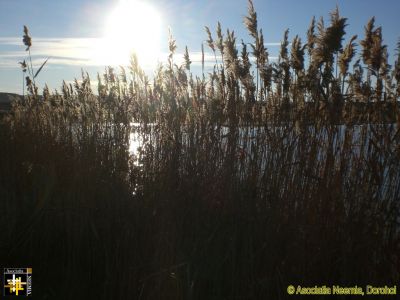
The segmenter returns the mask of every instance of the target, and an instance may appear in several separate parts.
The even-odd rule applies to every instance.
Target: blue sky
[[[22,25],[28,25],[33,41],[32,51],[34,67],[38,67],[46,57],[51,57],[48,63],[39,76],[38,84],[42,87],[45,82],[53,89],[61,87],[62,80],[69,82],[80,76],[81,69],[88,71],[95,80],[95,73],[104,71],[104,65],[92,58],[102,51],[99,41],[104,37],[110,14],[115,10],[121,0],[0,0],[0,92],[11,92],[22,93],[22,74],[17,63],[27,57],[22,41]],[[395,46],[400,36],[400,19],[398,15],[400,8],[400,0],[253,0],[258,14],[259,27],[263,29],[265,40],[271,56],[276,56],[284,30],[288,28],[290,40],[297,34],[304,37],[312,16],[328,18],[329,13],[338,5],[341,15],[348,18],[347,40],[355,33],[362,39],[365,25],[372,15],[376,17],[376,25],[383,27],[384,42],[388,45],[389,54],[393,57]],[[191,52],[194,68],[199,67],[201,43],[207,38],[204,29],[205,24],[214,30],[218,21],[226,28],[234,29],[238,37],[246,42],[251,41],[243,25],[243,19],[247,11],[247,0],[203,0],[199,1],[179,0],[128,0],[146,2],[157,12],[160,20],[160,59],[162,60],[167,50],[168,27],[171,28],[178,45],[177,56],[181,57],[186,44]],[[145,65],[146,71],[151,75],[151,67]]]

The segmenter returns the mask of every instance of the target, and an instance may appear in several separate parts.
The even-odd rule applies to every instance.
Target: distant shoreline
[[[11,104],[13,101],[22,99],[23,96],[18,94],[13,93],[1,92],[0,93],[0,114],[9,112],[11,109]]]

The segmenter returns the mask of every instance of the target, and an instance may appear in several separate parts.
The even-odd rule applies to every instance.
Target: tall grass
[[[171,36],[169,61],[157,69],[153,79],[147,78],[134,55],[129,69],[118,72],[110,67],[99,79],[97,95],[92,91],[88,74],[71,85],[63,84],[62,93],[51,93],[46,87],[40,97],[33,81],[27,81],[28,94],[1,123],[0,171],[1,239],[0,258],[8,266],[32,266],[34,270],[34,293],[45,299],[99,298],[110,299],[285,299],[287,284],[353,286],[357,284],[390,285],[399,281],[400,259],[400,163],[399,56],[393,68],[388,63],[387,47],[382,44],[381,28],[375,28],[373,18],[366,27],[358,55],[355,36],[343,45],[347,20],[334,10],[328,27],[313,19],[304,43],[297,35],[290,44],[288,32],[284,34],[278,61],[270,61],[253,4],[250,0],[245,24],[253,41],[249,48],[245,43],[239,53],[235,34],[218,24],[215,38],[207,27],[207,43],[216,58],[214,72],[200,77],[192,73],[190,57],[187,50],[181,67],[174,63],[175,42]],[[129,153],[129,138],[132,131],[141,137],[142,145],[137,153]]]

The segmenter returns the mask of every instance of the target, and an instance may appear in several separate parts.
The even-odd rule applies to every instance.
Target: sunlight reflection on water
[[[142,143],[141,142],[139,134],[135,132],[134,132],[130,134],[130,139],[129,152],[132,156],[133,155],[137,156],[140,149]]]
[[[351,154],[350,159],[356,160],[360,157],[368,157],[370,149],[369,145],[372,138],[372,127],[376,130],[390,130],[397,133],[397,124],[362,124],[352,126],[340,125],[336,126],[336,131],[332,143],[332,147],[335,146],[335,162],[339,165],[346,134],[346,130],[350,134],[351,140]],[[259,167],[264,168],[273,147],[269,142],[268,135],[266,135],[265,128],[259,127],[243,127],[239,129],[239,135],[236,141],[238,149],[242,150],[246,154],[243,159],[249,163],[256,156],[259,161]],[[142,150],[146,143],[149,143],[150,130],[149,134],[142,134],[140,124],[132,123],[132,131],[130,135],[129,153],[133,160],[134,165],[138,167],[143,167],[142,159],[145,154]],[[310,126],[306,128],[307,136],[320,139],[321,146],[318,150],[317,159],[323,161],[327,155],[326,151],[328,146],[328,128],[317,129],[313,126]],[[384,193],[391,187],[390,165],[387,165],[383,170],[382,188],[381,192]],[[284,136],[283,143],[292,142],[299,133],[288,134],[287,136],[280,132],[284,127],[276,126],[269,129],[278,136]],[[224,150],[228,142],[229,127],[219,127],[220,146]],[[262,134],[263,138],[261,143],[266,143],[261,147],[258,143],[257,136]],[[381,156],[379,159],[383,161],[385,157]],[[183,138],[183,144],[186,138],[184,133]],[[262,153],[258,153],[261,148],[263,149]],[[153,128],[156,124],[149,124]]]

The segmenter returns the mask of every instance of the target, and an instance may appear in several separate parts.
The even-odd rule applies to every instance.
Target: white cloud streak
[[[96,51],[102,51],[99,48],[102,43],[101,38],[34,38],[31,49],[32,61],[35,66],[40,66],[47,57],[51,57],[46,65],[69,66],[78,66],[82,67],[93,66],[103,66],[108,63],[96,61]],[[18,62],[27,58],[28,53],[23,50],[5,50],[11,47],[13,48],[20,47],[21,49],[25,48],[20,37],[0,37],[0,68],[19,68]],[[212,52],[204,52],[204,63],[205,67],[213,67],[217,58],[217,63],[222,63],[222,58],[219,54],[215,57]],[[190,52],[190,58],[193,66],[202,66],[202,52]],[[183,53],[176,53],[174,60],[179,65],[183,63]],[[167,53],[162,53],[159,60],[162,62],[165,61],[168,55]],[[266,45],[273,46],[277,46],[281,43],[266,43]],[[277,57],[269,57],[270,60],[275,60]]]
[[[92,59],[95,50],[95,46],[99,44],[100,39],[92,38],[35,38],[35,39],[31,48],[31,53],[33,60],[33,64],[37,63],[41,64],[46,57],[51,57],[47,64],[51,65],[59,65],[88,66],[94,66],[101,65]],[[18,46],[24,49],[24,46],[20,38],[10,37],[2,37],[0,40],[0,56],[1,60],[0,65],[2,67],[18,67],[18,62],[27,58],[28,54],[25,50],[4,51],[5,46]]]

